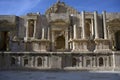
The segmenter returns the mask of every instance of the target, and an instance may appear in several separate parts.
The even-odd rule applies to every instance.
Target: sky
[[[31,12],[35,13],[37,12],[41,12],[39,13],[44,14],[47,9],[55,3],[58,1],[56,0],[0,0],[0,15],[24,15]],[[84,10],[88,12],[92,12],[96,10],[100,13],[105,10],[108,12],[120,12],[120,0],[61,0],[61,1],[66,3],[68,5],[74,8],[79,11],[79,12]]]

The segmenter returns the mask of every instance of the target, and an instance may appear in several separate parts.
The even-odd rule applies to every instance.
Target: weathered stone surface
[[[44,15],[42,15],[38,13],[28,13],[27,15],[21,16],[4,15],[0,15],[0,69],[54,69],[61,69],[70,70],[70,69],[74,70],[78,69],[79,70],[109,70],[116,69],[120,70],[120,62],[119,64],[120,55],[119,57],[120,51],[119,53],[120,47],[120,13],[109,13],[103,12],[103,14],[98,14],[97,11],[93,12],[89,12],[83,11],[80,13],[74,9],[68,6],[63,2],[57,2],[52,6],[48,9]]]

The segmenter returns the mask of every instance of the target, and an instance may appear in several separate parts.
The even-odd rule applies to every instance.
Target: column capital
[[[84,9],[82,12],[81,10],[81,13],[85,13]]]
[[[102,13],[106,13],[105,9],[103,12],[102,10]]]
[[[94,13],[99,13],[96,11],[94,11]]]

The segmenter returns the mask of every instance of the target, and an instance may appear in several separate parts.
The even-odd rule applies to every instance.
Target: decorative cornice
[[[76,13],[80,13],[76,10],[75,9],[65,4],[64,2],[60,2],[59,0],[57,3],[53,4],[53,6],[50,7],[49,9],[45,12],[45,14],[50,14],[50,13],[69,13],[69,14],[76,14]],[[61,7],[63,7],[61,8]],[[61,10],[62,9],[62,10]]]

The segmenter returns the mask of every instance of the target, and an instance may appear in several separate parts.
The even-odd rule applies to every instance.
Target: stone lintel
[[[88,39],[73,39],[70,41],[81,42],[88,42]]]

